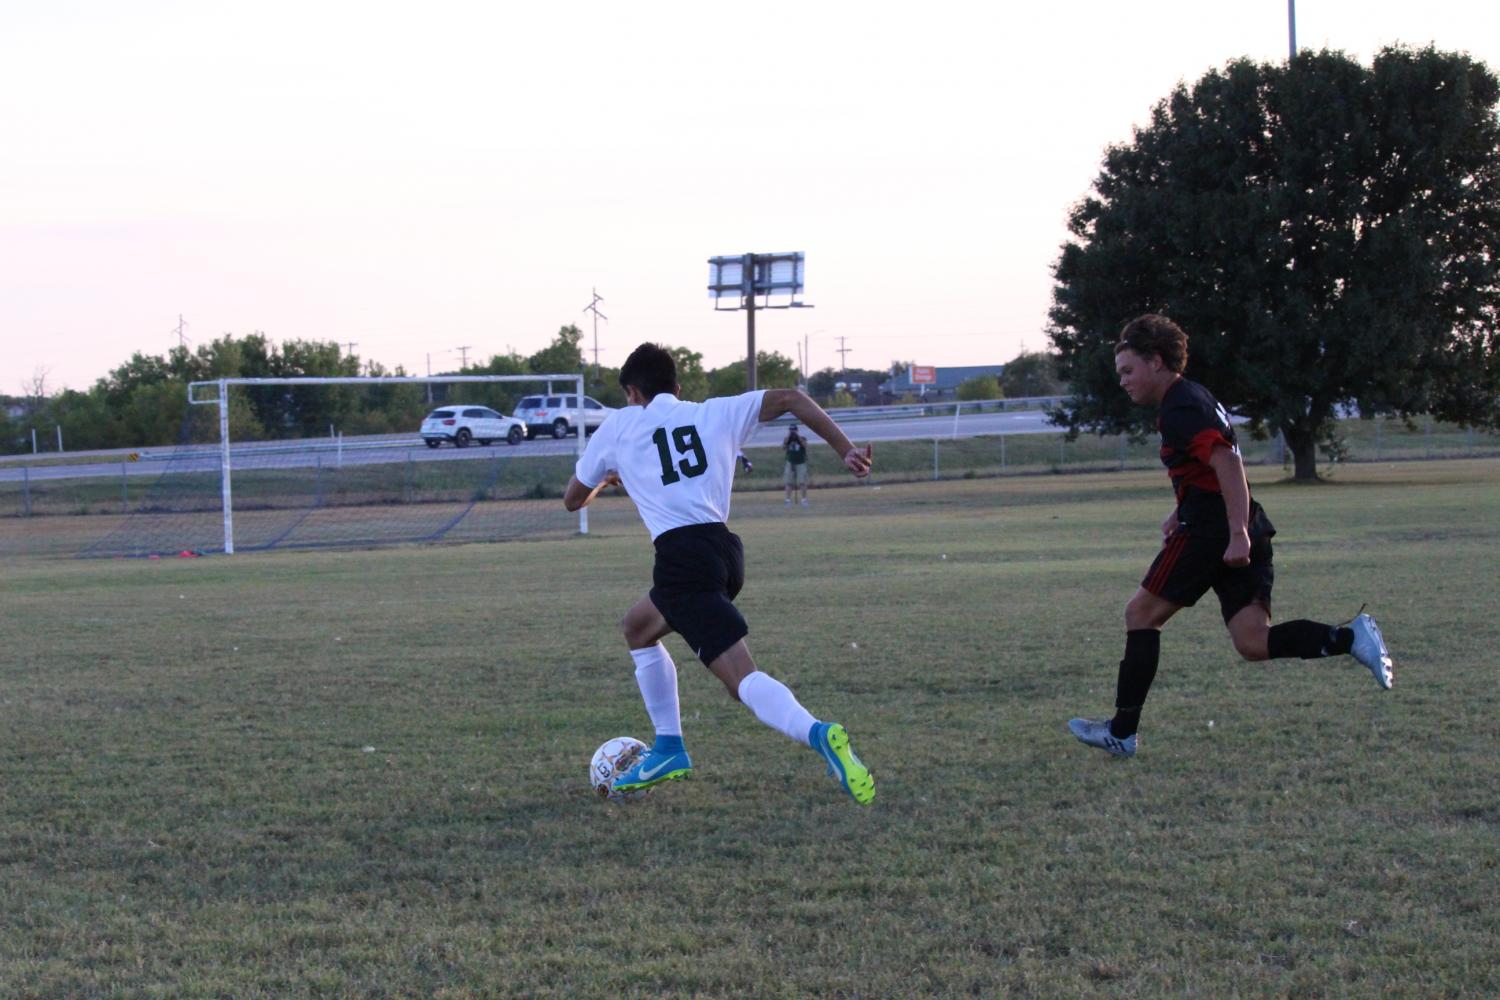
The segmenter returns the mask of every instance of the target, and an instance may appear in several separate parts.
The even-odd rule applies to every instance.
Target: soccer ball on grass
[[[602,799],[614,801],[626,801],[640,799],[649,794],[650,789],[640,789],[627,792],[617,792],[611,786],[616,777],[634,765],[647,748],[641,741],[627,736],[613,738],[605,742],[595,751],[590,766],[590,781],[597,795]]]

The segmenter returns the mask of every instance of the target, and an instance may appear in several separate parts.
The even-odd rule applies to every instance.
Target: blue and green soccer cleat
[[[659,784],[685,777],[692,769],[690,757],[685,750],[662,752],[653,748],[646,751],[637,763],[616,778],[610,787],[617,792],[627,792],[647,789]]]
[[[837,723],[815,723],[809,734],[809,741],[812,747],[821,754],[827,763],[829,775],[837,777],[844,790],[860,805],[870,805],[875,795],[875,786],[873,777],[850,746],[849,736],[843,726]]]

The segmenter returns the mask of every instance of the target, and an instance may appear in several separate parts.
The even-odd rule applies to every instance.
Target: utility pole
[[[345,347],[345,353],[349,355],[353,355],[353,349],[357,346],[357,342],[348,341],[350,342],[344,342],[343,346]]]
[[[607,322],[608,318],[598,310],[597,305],[605,300],[597,292],[596,288],[591,289],[592,297],[591,303],[584,308],[583,312],[591,312],[593,316],[593,335],[594,345],[593,349],[595,370],[594,376],[597,383],[599,377],[599,358],[598,333],[597,328],[599,319],[603,319]]]
[[[825,328],[820,328],[804,335],[801,347],[802,377],[802,386],[805,391],[808,383],[811,365],[810,344],[810,336],[826,332]]]
[[[181,314],[179,314],[179,321],[173,332],[177,335],[179,347],[185,351],[187,347],[188,341],[185,331],[187,325]]]
[[[1297,49],[1295,23],[1295,0],[1288,0],[1289,49],[1289,60],[1295,59]]]
[[[843,346],[846,339],[844,336],[840,336],[839,339],[841,346],[835,351],[841,355],[841,373],[847,373],[847,361],[846,356],[852,349]]]
[[[462,345],[453,349],[461,353],[461,370],[467,368],[467,351],[471,349],[471,345]]]
[[[746,384],[747,392],[757,389],[757,360],[755,342],[755,300],[754,296],[755,254],[744,254],[742,260],[742,285],[743,301],[747,316],[747,351]]]

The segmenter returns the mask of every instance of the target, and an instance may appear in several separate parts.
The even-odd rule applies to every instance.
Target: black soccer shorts
[[[1227,536],[1209,533],[1198,534],[1180,526],[1163,546],[1140,584],[1145,590],[1175,604],[1191,607],[1211,588],[1218,597],[1224,622],[1228,623],[1239,611],[1252,604],[1258,604],[1270,612],[1274,573],[1272,546],[1269,534],[1252,534],[1249,566],[1232,568],[1222,561],[1228,542]]]
[[[686,640],[706,667],[749,633],[747,622],[732,602],[744,584],[744,560],[741,540],[721,522],[680,527],[663,533],[655,540],[656,555],[650,599],[671,628]]]

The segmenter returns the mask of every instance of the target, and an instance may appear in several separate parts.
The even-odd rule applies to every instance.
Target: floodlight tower
[[[747,346],[746,389],[757,389],[755,334],[755,312],[759,309],[798,308],[814,308],[796,299],[804,292],[805,270],[805,256],[803,252],[758,254],[752,253],[710,258],[709,296],[714,300],[715,311],[733,311],[745,309],[747,317]],[[725,306],[719,305],[726,298],[735,304]]]

